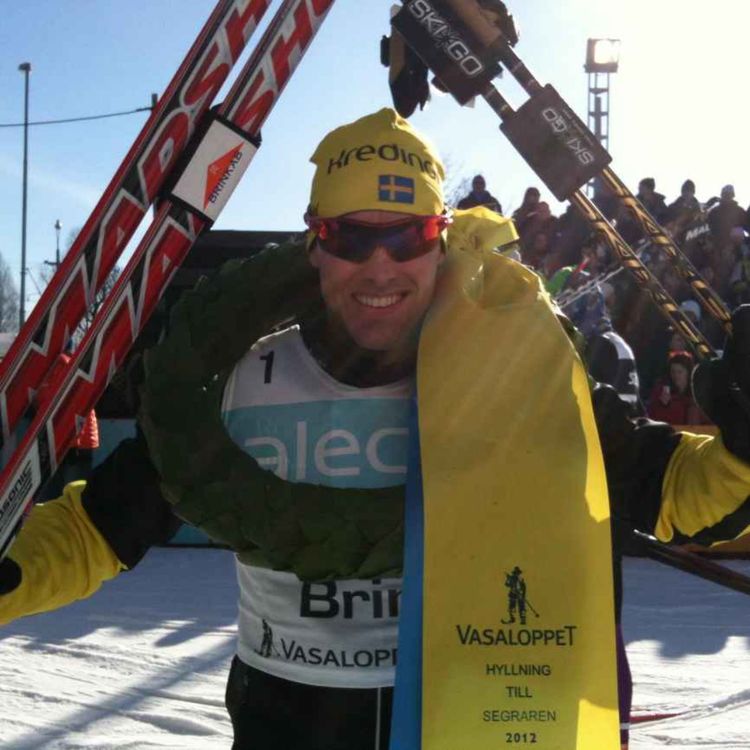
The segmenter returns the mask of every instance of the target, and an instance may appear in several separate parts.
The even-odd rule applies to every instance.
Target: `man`
[[[480,206],[484,206],[502,215],[502,207],[499,201],[491,194],[487,191],[485,178],[481,175],[476,175],[472,181],[472,189],[469,194],[459,201],[457,208],[462,209],[466,209]]]
[[[668,213],[664,195],[655,191],[655,178],[647,177],[640,180],[636,197],[656,221],[661,224],[665,221]],[[634,244],[644,237],[644,232],[629,212],[621,208],[617,224],[618,231],[628,244]]]
[[[733,185],[729,184],[722,188],[719,201],[712,206],[708,212],[708,222],[717,253],[721,253],[730,243],[731,232],[736,227],[743,227],[747,221],[747,214],[740,206],[735,199],[735,191]]]
[[[390,501],[407,474],[408,419],[423,320],[446,288],[450,252],[459,235],[444,236],[448,224],[442,194],[443,167],[431,146],[391,109],[385,109],[331,132],[311,157],[316,169],[307,217],[309,231],[306,251],[318,285],[314,304],[295,302],[303,293],[262,274],[283,249],[228,268],[184,298],[174,311],[168,337],[146,357],[141,419],[166,494],[178,512],[237,549],[240,587],[239,642],[225,697],[235,731],[235,748],[325,750],[387,748],[395,671],[402,551],[402,518],[390,515]],[[719,517],[736,536],[745,526],[733,518],[750,490],[750,443],[744,421],[733,425],[727,450],[717,441],[674,434],[668,426],[629,422],[621,401],[604,388],[595,393],[613,501],[628,522],[668,538],[701,534],[709,541]],[[122,491],[109,509],[97,475],[83,492],[91,548],[109,549],[108,566],[91,559],[86,574],[96,585],[122,563],[128,568],[165,527],[164,504],[152,496],[150,513],[132,513]],[[466,253],[478,243],[506,270],[510,285],[535,303],[545,299],[538,280],[528,269],[491,253],[497,243],[482,237],[487,219],[477,218],[478,231],[465,224]],[[0,622],[49,607],[21,578],[0,600]],[[276,326],[296,303],[298,324],[264,336],[250,349],[237,346],[238,336],[271,306],[282,308],[258,327]],[[45,524],[32,522],[45,510],[40,506],[20,534],[21,573]],[[551,307],[543,301],[545,328],[575,357]],[[724,389],[706,388],[719,413],[726,416]],[[745,363],[749,324],[737,319],[735,331],[745,331],[737,354]],[[676,459],[675,474],[689,481],[679,494],[666,473]],[[44,564],[64,572],[62,554],[52,553]],[[529,390],[525,412],[536,403],[546,404],[542,393]],[[182,398],[188,380],[195,383],[191,402]],[[718,480],[724,482],[716,500],[710,499]],[[495,372],[487,372],[488,388],[496,384]],[[550,484],[562,480],[550,465]],[[536,340],[518,356],[540,349]],[[443,356],[451,358],[451,340],[446,340]],[[305,259],[300,247],[287,257]],[[196,336],[201,325],[215,335]],[[62,544],[65,533],[49,533]]]
[[[658,222],[663,222],[666,212],[665,196],[655,191],[655,178],[647,177],[640,180],[637,197],[644,206]]]
[[[521,227],[527,219],[529,215],[533,214],[536,210],[540,200],[540,192],[538,188],[532,186],[526,189],[522,203],[513,213],[512,218],[515,223],[517,228]]]
[[[663,222],[671,224],[676,227],[676,232],[679,233],[686,224],[691,221],[701,210],[701,206],[695,195],[696,188],[694,182],[690,179],[686,179],[681,188],[681,192],[679,197],[667,207]]]

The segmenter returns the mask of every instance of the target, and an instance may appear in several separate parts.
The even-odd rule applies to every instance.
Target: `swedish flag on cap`
[[[380,175],[378,182],[378,201],[410,204],[414,203],[415,197],[415,190],[414,179],[407,177],[403,177],[396,175]]]
[[[386,108],[336,129],[322,140],[311,159],[317,167],[312,185],[309,212],[313,215],[323,217],[339,216],[356,211],[377,209],[419,215],[433,215],[442,213],[444,206],[443,192],[444,168],[433,146],[393,109]]]

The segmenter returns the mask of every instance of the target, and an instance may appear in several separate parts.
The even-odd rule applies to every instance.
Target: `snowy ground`
[[[164,549],[152,551],[138,569],[110,583],[92,599],[54,613],[26,619],[0,631],[0,749],[9,749],[129,748],[133,750],[202,748],[230,748],[231,730],[223,708],[224,681],[234,648],[235,580],[231,554],[215,550]],[[681,713],[678,717],[635,727],[631,750],[645,750],[658,747],[745,749],[750,748],[750,599],[646,561],[626,560],[625,632],[636,682],[635,713]],[[750,562],[736,565],[750,573]]]

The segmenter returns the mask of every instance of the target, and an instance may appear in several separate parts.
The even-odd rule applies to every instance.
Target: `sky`
[[[506,0],[522,32],[516,51],[541,83],[552,83],[581,117],[586,118],[588,78],[582,69],[588,37],[613,37],[622,39],[620,70],[611,77],[610,144],[614,169],[634,191],[640,178],[654,176],[658,190],[673,200],[687,176],[696,181],[699,200],[717,195],[724,184],[733,183],[741,206],[750,204],[750,159],[747,148],[747,54],[750,5],[746,0],[716,0],[706,5],[680,0]],[[148,106],[152,91],[161,94],[214,5],[213,0],[24,0],[0,0],[0,125],[23,121],[24,77],[17,65],[30,61],[30,121],[104,114]],[[309,157],[326,131],[390,103],[386,70],[379,64],[379,40],[388,30],[390,0],[338,0],[265,126],[263,146],[215,226],[222,229],[299,230],[312,175]],[[44,260],[54,260],[56,241],[55,221],[61,220],[60,247],[67,247],[71,231],[82,226],[146,120],[147,112],[104,120],[29,127],[27,255],[27,314],[43,283]],[[433,139],[450,168],[451,185],[481,172],[508,214],[517,207],[527,186],[538,185],[556,213],[563,210],[498,130],[498,119],[482,100],[462,109],[449,96],[439,95],[411,121]],[[0,253],[18,280],[21,263],[23,128],[0,127]],[[527,98],[507,74],[495,84],[516,107]]]

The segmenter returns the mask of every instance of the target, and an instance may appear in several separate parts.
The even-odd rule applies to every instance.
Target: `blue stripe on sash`
[[[406,489],[405,519],[404,568],[400,613],[397,663],[391,729],[390,750],[421,750],[422,668],[422,617],[424,530],[423,507],[423,490],[421,468],[417,401],[414,397],[409,419],[409,453]]]

